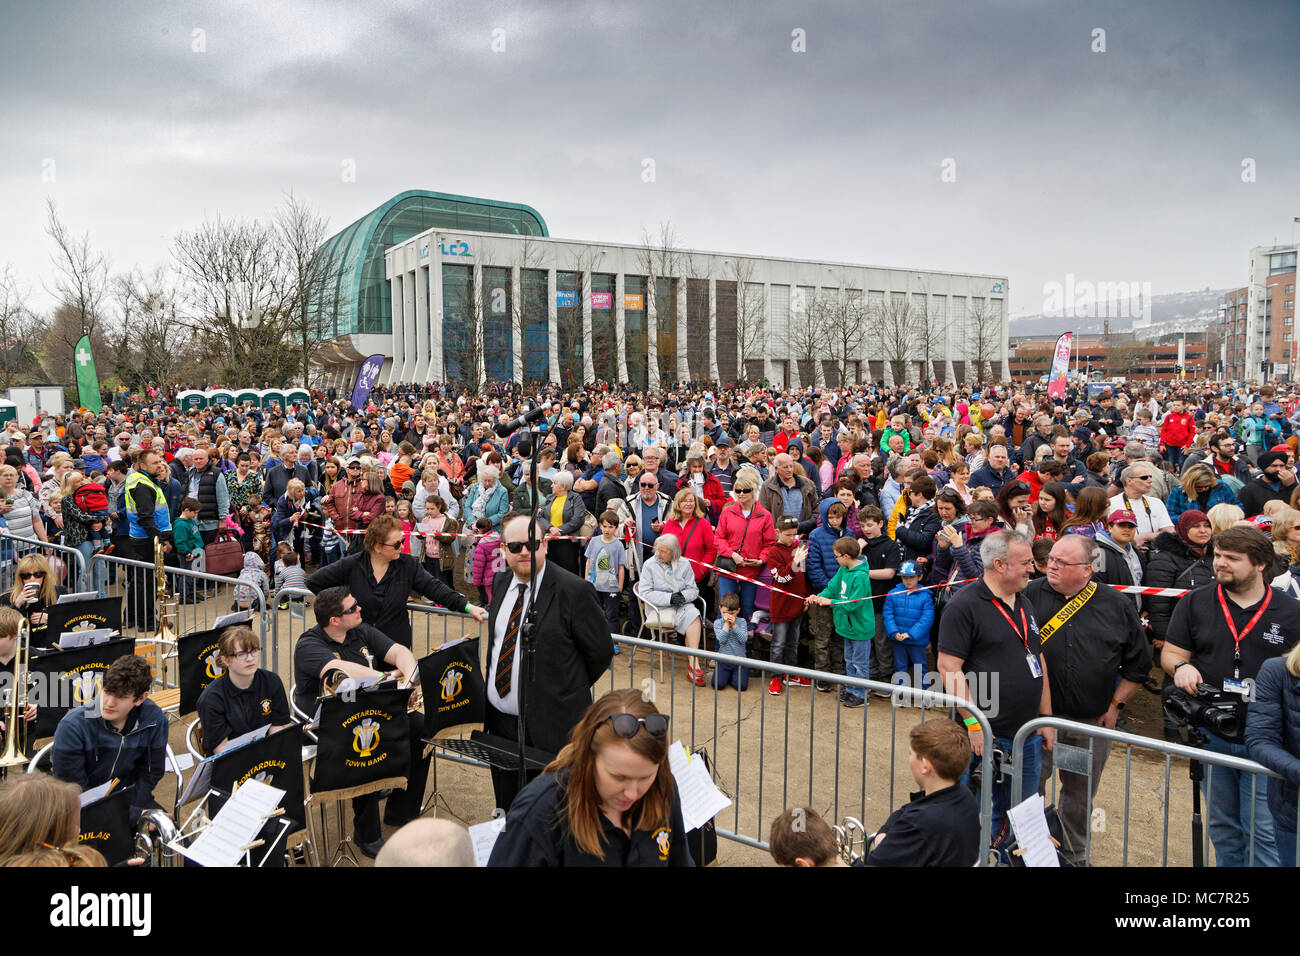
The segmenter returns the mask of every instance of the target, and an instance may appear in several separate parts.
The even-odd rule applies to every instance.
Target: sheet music
[[[1008,816],[1014,830],[1018,847],[1023,850],[1022,859],[1027,867],[1059,867],[1059,859],[1049,831],[1044,809],[1044,797],[1038,793],[1008,810]]]
[[[192,767],[195,762],[193,756],[186,751],[181,753],[173,754],[168,757],[168,764],[177,772],[182,773]]]
[[[697,829],[712,819],[715,815],[731,805],[731,801],[715,785],[703,759],[699,757],[691,757],[679,739],[669,747],[670,768],[676,782],[683,813],[684,825],[688,831]]]
[[[384,676],[381,672],[361,677],[348,677],[341,681],[335,691],[335,697],[346,698],[349,693],[353,694],[380,682]]]
[[[110,780],[105,783],[89,789],[82,793],[80,799],[80,806],[84,808],[90,804],[107,796],[116,781]]]
[[[493,848],[500,834],[505,828],[506,820],[504,816],[471,826],[467,829],[472,842],[476,866],[481,867],[486,867]]]
[[[103,643],[109,640],[114,631],[110,628],[98,628],[66,632],[61,633],[58,642],[61,649],[65,650]]]
[[[176,847],[186,857],[205,867],[235,867],[244,859],[245,847],[256,840],[268,817],[276,810],[285,794],[285,790],[275,788],[256,780],[249,780],[239,787],[208,826],[188,848]]]
[[[213,625],[213,630],[230,625],[247,622],[251,620],[253,613],[249,610],[234,612],[218,617]]]
[[[61,595],[56,599],[56,604],[65,604],[88,600],[98,599],[100,596],[97,591],[89,591],[87,592],[81,592],[69,593]]]
[[[271,724],[268,723],[260,727],[238,736],[229,740],[226,747],[222,750],[222,754],[230,753],[233,750],[261,739],[267,736],[271,729]]]

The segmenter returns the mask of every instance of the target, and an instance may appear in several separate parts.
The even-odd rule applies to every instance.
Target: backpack
[[[106,513],[109,507],[106,489],[99,483],[87,481],[77,488],[73,493],[74,504],[83,512],[92,513]]]

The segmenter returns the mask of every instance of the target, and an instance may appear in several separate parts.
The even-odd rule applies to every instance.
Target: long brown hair
[[[1058,529],[1058,534],[1069,528],[1086,525],[1090,525],[1095,522],[1106,520],[1109,500],[1104,490],[1093,485],[1080,490],[1076,497],[1074,514]]]
[[[658,772],[648,791],[626,812],[636,830],[651,831],[670,824],[672,803],[675,786],[668,763],[668,736],[654,738],[641,727],[632,739],[621,738],[607,720],[612,715],[626,713],[641,717],[659,713],[654,704],[646,700],[638,689],[624,689],[609,692],[592,704],[572,732],[569,742],[546,768],[546,772],[570,771],[566,791],[567,826],[579,848],[600,859],[604,859],[603,837],[595,778],[596,773],[595,756],[603,747],[624,742],[633,752],[657,765]]]
[[[62,859],[69,865],[104,865],[102,857],[94,850],[77,852],[80,805],[80,791],[76,784],[60,781],[44,773],[11,775],[0,787],[0,865],[60,865],[55,861]],[[49,863],[42,859],[52,853]]]

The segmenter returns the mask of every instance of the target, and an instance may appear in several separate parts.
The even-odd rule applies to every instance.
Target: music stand
[[[113,631],[120,631],[122,614],[120,596],[58,603],[48,608],[47,633],[56,641],[63,632],[107,628]]]
[[[422,738],[425,743],[432,747],[446,749],[504,771],[524,771],[544,769],[556,756],[534,747],[522,747],[515,741],[475,729],[468,738],[448,738],[438,739]]]

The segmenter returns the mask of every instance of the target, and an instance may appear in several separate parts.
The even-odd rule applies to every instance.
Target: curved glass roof
[[[385,277],[384,250],[431,228],[439,228],[501,233],[511,235],[549,236],[548,228],[540,214],[527,205],[420,190],[410,190],[400,193],[327,240],[322,247],[337,265],[338,276],[332,318],[322,322],[322,337],[364,333],[389,334],[392,328],[390,286]]]

